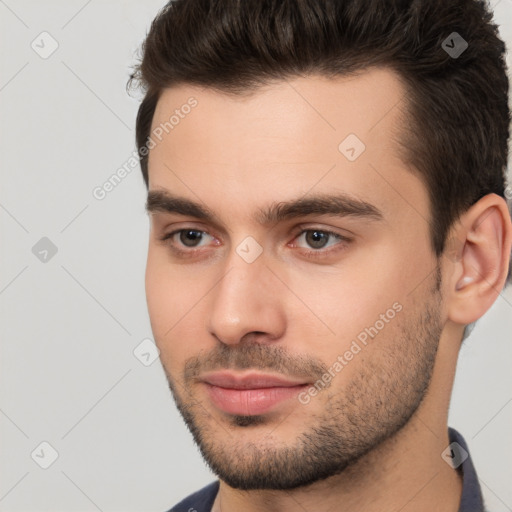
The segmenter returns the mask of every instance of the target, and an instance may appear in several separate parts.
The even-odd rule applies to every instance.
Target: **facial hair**
[[[325,408],[319,413],[310,414],[295,438],[284,441],[277,441],[269,435],[257,441],[240,441],[237,437],[237,430],[273,424],[267,415],[251,416],[230,416],[227,426],[220,425],[223,420],[214,418],[193,392],[196,375],[210,370],[250,368],[275,371],[290,376],[306,376],[314,383],[327,372],[328,365],[313,357],[292,357],[281,347],[250,342],[232,346],[221,344],[211,352],[187,360],[180,384],[166,371],[170,389],[178,408],[204,459],[213,472],[231,487],[243,490],[289,490],[309,485],[318,481],[341,473],[383,442],[392,437],[406,425],[420,405],[429,387],[442,328],[440,321],[440,271],[435,276],[436,282],[426,300],[415,306],[409,305],[399,321],[397,316],[393,321],[398,323],[391,333],[384,331],[366,347],[364,361],[345,386],[334,390],[335,379],[312,400],[319,399],[325,393],[329,395],[328,400],[324,400]],[[296,407],[309,407],[298,402]]]

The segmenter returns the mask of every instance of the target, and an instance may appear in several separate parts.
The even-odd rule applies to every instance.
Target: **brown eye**
[[[310,229],[308,230],[304,230],[298,235],[297,240],[302,247],[306,249],[308,248],[318,250],[338,244],[347,239],[341,235],[330,231],[315,229]]]
[[[315,230],[306,232],[305,240],[312,248],[319,249],[323,248],[329,240],[330,234],[320,231]]]
[[[197,247],[197,242],[201,241],[203,235],[203,231],[193,230],[182,230],[178,233],[180,234],[179,239],[182,244],[188,247]]]
[[[206,232],[201,230],[189,228],[177,230],[163,236],[161,240],[174,250],[179,251],[185,248],[193,249],[201,247],[208,244],[208,238],[213,239],[213,237]]]

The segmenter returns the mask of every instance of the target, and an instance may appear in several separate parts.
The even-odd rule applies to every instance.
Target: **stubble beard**
[[[365,350],[364,361],[344,388],[333,392],[334,386],[324,390],[307,405],[297,404],[307,416],[301,423],[303,429],[292,439],[279,440],[279,422],[266,415],[254,416],[230,416],[228,422],[225,418],[215,417],[190,392],[190,383],[178,385],[166,371],[169,386],[177,406],[205,461],[214,473],[231,487],[243,490],[289,490],[310,485],[320,480],[340,474],[386,440],[392,438],[406,425],[417,410],[428,390],[432,375],[441,331],[440,316],[439,278],[428,300],[405,317],[395,332],[391,343],[382,344],[385,333],[380,333]],[[272,368],[287,367],[285,363],[279,364],[278,352],[265,355],[266,346],[252,347],[246,345],[243,349],[249,356],[249,368],[268,368],[269,364],[257,364],[273,361]],[[217,361],[241,361],[241,352],[233,352],[233,347],[222,347]],[[236,429],[247,431],[261,428],[261,436],[253,441],[239,441]],[[315,399],[326,405],[320,412],[311,412]],[[317,365],[313,367],[318,371],[328,367]],[[329,401],[322,398],[324,393],[329,393]],[[187,368],[193,367],[199,361],[195,360]]]

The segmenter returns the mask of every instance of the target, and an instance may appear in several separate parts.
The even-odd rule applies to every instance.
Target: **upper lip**
[[[238,389],[256,389],[276,387],[290,387],[308,384],[303,380],[299,380],[268,374],[257,373],[253,372],[244,374],[236,374],[224,371],[222,372],[209,373],[202,376],[201,380],[211,385],[225,388]]]

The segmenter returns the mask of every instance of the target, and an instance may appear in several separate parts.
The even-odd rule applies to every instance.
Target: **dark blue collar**
[[[463,486],[460,506],[458,512],[485,512],[481,490],[477,475],[471,459],[467,445],[463,437],[454,428],[448,427],[450,443],[457,443],[463,448],[462,457],[463,461],[457,469],[461,473],[463,480]],[[461,456],[460,452],[458,455]]]

